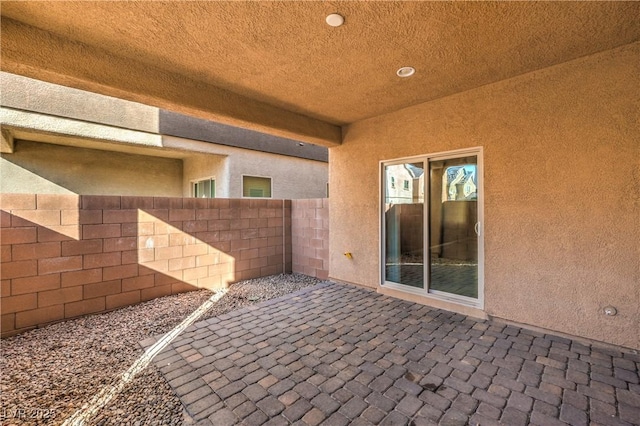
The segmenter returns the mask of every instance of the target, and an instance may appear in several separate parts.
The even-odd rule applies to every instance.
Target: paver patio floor
[[[245,424],[249,425],[322,424],[332,425],[361,424],[526,425],[584,424],[625,425],[640,423],[640,356],[621,349],[588,345],[549,334],[543,334],[491,321],[485,321],[392,298],[358,287],[329,283],[324,283],[290,295],[229,313],[191,326],[154,360],[196,423],[206,425]]]

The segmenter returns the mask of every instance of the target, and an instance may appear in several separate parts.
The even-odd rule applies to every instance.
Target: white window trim
[[[250,175],[242,174],[241,177],[241,198],[252,199],[272,199],[273,197],[273,178],[270,176]],[[245,197],[244,194],[244,177],[265,178],[270,180],[270,190],[271,196],[267,197]]]
[[[197,197],[194,190],[195,189],[194,185],[197,183],[208,180],[210,180],[214,182],[215,188],[214,190],[217,195],[217,181],[215,176],[209,176],[211,177],[206,177],[195,179],[190,180],[190,186],[191,198],[195,198]]]
[[[484,288],[484,182],[483,146],[420,155],[379,161],[378,175],[379,195],[378,199],[379,207],[379,255],[378,259],[379,265],[379,275],[378,282],[380,287],[387,288],[439,301],[449,302],[460,305],[484,310],[485,295]],[[384,167],[418,161],[422,161],[427,168],[429,161],[456,158],[465,155],[477,155],[477,163],[478,197],[477,201],[479,229],[478,242],[478,299],[431,290],[427,288],[422,289],[382,280],[385,275],[385,233],[384,200]],[[424,232],[423,240],[423,247],[429,247],[428,232]],[[426,186],[429,180],[425,178],[423,183],[425,191],[425,206],[428,200]],[[428,229],[428,215],[424,214],[424,230]]]

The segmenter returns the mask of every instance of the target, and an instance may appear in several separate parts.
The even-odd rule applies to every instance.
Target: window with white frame
[[[243,176],[243,197],[254,198],[271,198],[272,188],[272,183],[271,178],[265,177],[247,176]]]
[[[192,196],[198,198],[215,198],[215,179],[211,178],[195,181],[192,182]]]

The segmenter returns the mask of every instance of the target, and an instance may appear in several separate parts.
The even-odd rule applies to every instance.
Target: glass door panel
[[[459,158],[429,161],[429,269],[429,291],[435,293],[440,292],[478,299],[478,234],[479,230],[478,213],[478,184],[477,155]]]
[[[424,168],[424,162],[415,162],[384,166],[384,219],[385,239],[384,255],[385,261],[384,280],[417,288],[424,288]]]

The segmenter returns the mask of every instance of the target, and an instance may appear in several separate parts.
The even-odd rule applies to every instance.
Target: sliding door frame
[[[379,282],[380,286],[428,298],[450,302],[480,309],[484,309],[484,174],[483,151],[482,147],[469,148],[380,161],[379,166],[379,259]],[[477,159],[477,184],[478,190],[477,207],[478,233],[477,237],[478,249],[478,299],[429,289],[430,279],[429,269],[431,261],[429,216],[430,208],[430,199],[429,186],[430,182],[429,169],[430,162],[456,158],[475,155]],[[424,188],[423,231],[423,252],[424,274],[423,289],[389,281],[385,281],[386,269],[386,232],[385,209],[385,167],[387,166],[421,161],[424,165],[424,177],[423,182]]]

